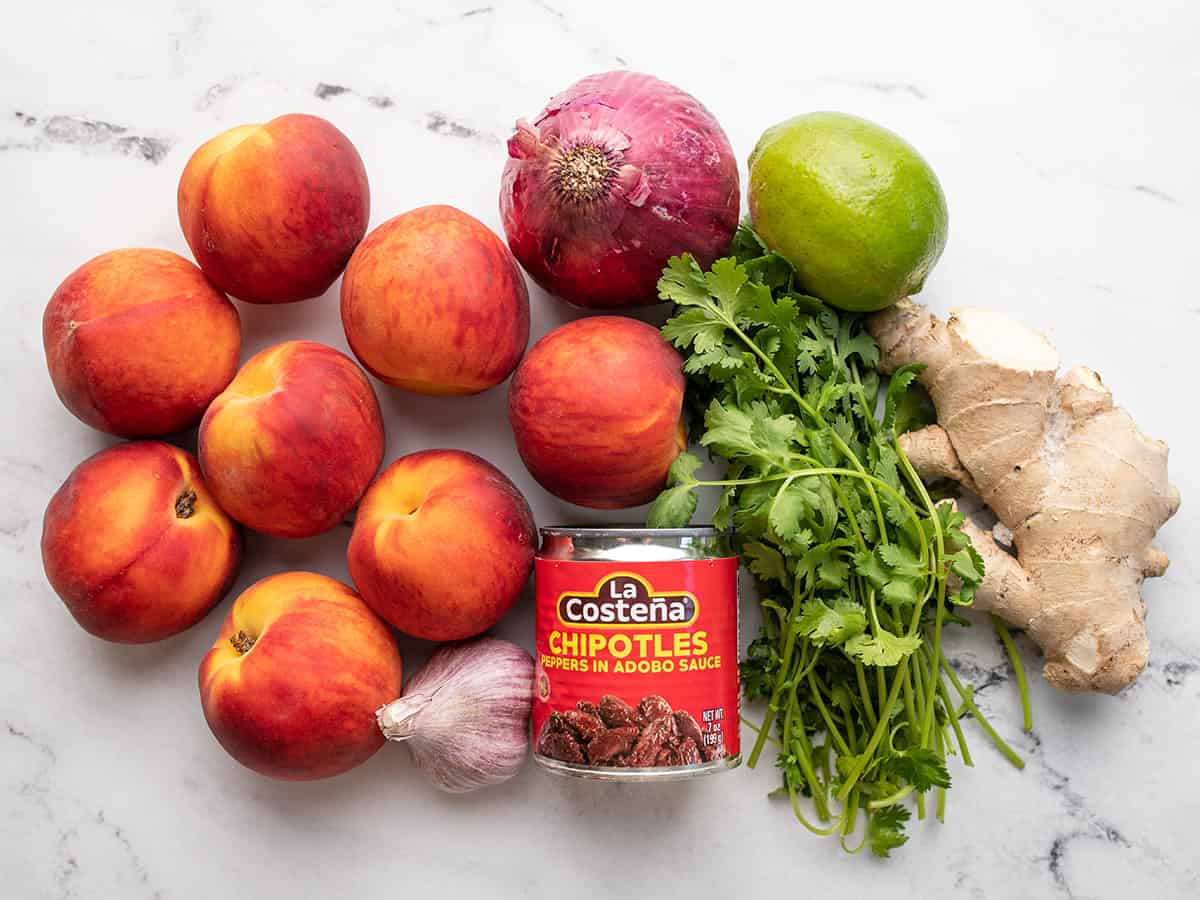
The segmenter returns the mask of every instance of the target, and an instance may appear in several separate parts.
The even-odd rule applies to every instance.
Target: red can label
[[[632,768],[699,765],[739,754],[737,591],[736,557],[643,562],[535,560],[537,664],[533,716],[535,753],[544,757],[579,766]]]

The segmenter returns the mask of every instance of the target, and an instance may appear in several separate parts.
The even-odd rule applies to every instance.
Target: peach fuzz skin
[[[199,461],[218,503],[235,519],[252,529],[274,536],[300,538],[322,533],[339,524],[360,498],[380,466],[384,449],[384,432],[378,402],[365,373],[345,355],[325,345],[307,341],[290,341],[265,349],[247,361],[227,389],[215,399],[202,420],[199,432]]]
[[[347,339],[354,353],[368,370],[389,384],[427,395],[461,395],[479,393],[504,381],[519,362],[528,341],[530,316],[527,288],[516,261],[502,240],[478,220],[452,207],[440,205],[419,208],[386,221],[371,232],[351,257],[341,288],[341,312]]]
[[[412,453],[393,462],[371,486],[360,505],[348,550],[348,564],[353,582],[372,609],[401,632],[427,640],[446,641],[466,638],[483,632],[500,620],[516,601],[528,579],[536,546],[534,521],[526,500],[511,481],[487,461],[465,451],[438,449]]]
[[[125,443],[102,451],[80,464],[53,496],[45,513],[41,546],[46,577],[79,624],[91,634],[114,642],[141,643],[155,641],[185,630],[203,618],[226,593],[237,573],[241,556],[241,538],[235,525],[221,510],[205,485],[195,458],[182,450],[159,441]]]
[[[124,437],[149,437],[175,433],[197,423],[210,401],[226,386],[236,371],[241,347],[240,320],[234,305],[190,262],[164,249],[130,248],[105,253],[84,264],[65,279],[50,299],[43,316],[43,341],[51,380],[60,399],[75,416],[96,429]]]
[[[311,780],[335,776],[364,762],[386,742],[376,723],[375,709],[401,696],[402,659],[388,630],[352,589],[330,577],[306,572],[289,572],[262,579],[239,595],[199,670],[199,688],[205,719],[218,742],[239,763],[260,774],[284,780]]]
[[[289,114],[266,123],[237,126],[204,143],[190,158],[180,178],[177,197],[179,220],[188,245],[204,273],[230,295],[251,303],[287,303],[322,295],[338,276],[366,231],[370,208],[368,180],[361,158],[350,140],[328,121],[311,115]]]
[[[572,321],[552,331],[535,344],[517,370],[510,385],[508,412],[519,454],[533,477],[549,492],[574,504],[594,508],[625,508],[649,502],[662,490],[670,464],[687,445],[686,426],[681,417],[685,383],[680,355],[664,341],[657,329],[640,321],[623,317],[601,316]]]

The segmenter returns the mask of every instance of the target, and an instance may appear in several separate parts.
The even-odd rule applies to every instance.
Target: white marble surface
[[[6,323],[0,331],[0,573],[5,598],[0,653],[0,896],[16,898],[128,898],[444,896],[716,896],[1195,897],[1198,893],[1200,629],[1196,454],[1200,409],[1194,390],[1200,315],[1195,283],[1200,187],[1197,164],[1200,6],[1185,2],[953,3],[823,4],[501,0],[377,4],[268,2],[5,3],[0,58],[0,239]],[[508,128],[577,76],[622,65],[653,72],[697,94],[722,121],[743,161],[762,129],[794,113],[826,107],[855,112],[895,128],[922,150],[940,174],[952,208],[950,245],[924,296],[941,311],[965,302],[997,305],[1050,332],[1067,361],[1093,364],[1151,435],[1168,440],[1185,507],[1160,537],[1174,561],[1167,576],[1147,586],[1153,649],[1150,671],[1120,698],[1059,696],[1035,679],[1036,736],[1020,734],[1012,686],[987,629],[953,636],[953,653],[981,685],[980,701],[1030,763],[1018,774],[972,730],[977,767],[955,769],[947,825],[914,824],[911,843],[889,862],[849,856],[802,831],[766,794],[777,782],[770,764],[690,784],[621,787],[557,780],[531,768],[502,788],[464,798],[437,794],[412,772],[402,748],[388,747],[355,773],[321,784],[280,785],[238,768],[211,739],[199,710],[194,671],[229,603],[187,634],[151,647],[110,647],[79,631],[45,583],[38,552],[44,503],[77,461],[111,441],[74,420],[53,397],[40,346],[41,309],[59,280],[85,258],[120,245],[156,245],[187,253],[173,213],[176,180],[192,147],[230,125],[300,110],[329,117],[358,145],[371,176],[373,223],[425,202],[451,202],[498,228],[496,194]],[[504,468],[528,494],[540,522],[588,519],[538,490],[519,463],[503,415],[503,389],[465,400],[427,400],[380,387],[389,427],[389,457],[438,444],[480,451]],[[306,336],[344,347],[334,294],[290,308],[241,307],[248,353],[285,337]],[[344,529],[315,540],[290,542],[251,536],[238,590],[266,573],[306,566],[344,578]],[[534,289],[534,337],[574,314]],[[527,602],[499,631],[529,646],[532,622]],[[403,643],[411,667],[427,650]]]

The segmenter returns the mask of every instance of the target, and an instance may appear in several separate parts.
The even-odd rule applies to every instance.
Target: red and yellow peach
[[[328,121],[311,115],[291,114],[260,124],[237,126],[204,143],[190,158],[180,179],[177,196],[179,220],[186,239],[201,268],[219,287],[240,300],[256,303],[286,303],[319,296],[335,281],[365,233],[369,217],[369,188],[363,163],[351,141]]]
[[[208,404],[229,382],[236,371],[241,345],[240,321],[234,305],[190,262],[167,250],[132,248],[108,252],[87,262],[64,280],[48,303],[43,316],[43,339],[51,380],[64,405],[83,422],[105,432],[130,437],[160,436],[183,430],[198,421]]]
[[[387,628],[349,587],[324,575],[292,571],[261,580],[239,595],[199,670],[199,687],[204,715],[217,741],[239,763],[263,775],[286,780],[309,780],[335,776],[364,762],[386,742],[376,723],[375,710],[401,695],[402,660]]]
[[[341,287],[341,313],[348,342],[362,364],[383,381],[418,393],[434,395],[471,395],[495,386],[509,376],[525,350],[529,332],[528,290],[515,260],[503,241],[482,223],[452,206],[425,206],[388,220],[370,233],[351,257]]]
[[[530,574],[537,540],[529,504],[512,482],[490,463],[472,454],[458,450],[438,449],[414,453],[396,460],[375,481],[360,504],[348,551],[349,571],[356,587],[374,611],[401,631],[419,638],[441,641],[462,639],[481,633],[495,624],[515,603]]]
[[[181,632],[197,622],[222,598],[235,578],[241,555],[241,539],[235,525],[216,504],[191,454],[159,441],[126,443],[100,452],[79,465],[51,499],[44,518],[41,548],[46,577],[77,621],[87,631],[106,640],[127,643],[151,642]]]
[[[377,399],[366,375],[352,360],[337,350],[311,341],[289,341],[261,351],[248,361],[205,413],[199,432],[199,461],[217,501],[234,519],[260,532],[281,537],[308,537],[330,529],[342,521],[362,495],[379,468],[384,448],[384,432]]]
[[[535,344],[516,371],[510,386],[508,411],[519,454],[534,478],[549,492],[573,503],[592,508],[623,508],[650,502],[663,487],[672,460],[687,447],[686,427],[681,415],[685,383],[681,358],[651,325],[625,317],[601,316],[572,321],[552,331]]]

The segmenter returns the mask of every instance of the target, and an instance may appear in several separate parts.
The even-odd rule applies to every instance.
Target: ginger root
[[[900,446],[923,478],[950,477],[980,496],[1012,535],[1015,558],[998,545],[992,535],[968,523],[971,540],[985,561],[986,575],[976,594],[975,607],[992,612],[1028,633],[1045,653],[1044,677],[1059,689],[1115,693],[1132,683],[1146,666],[1148,643],[1140,588],[1145,577],[1163,575],[1169,559],[1150,542],[1179,506],[1179,493],[1167,480],[1167,444],[1145,437],[1125,410],[1113,405],[1111,394],[1094,371],[1079,366],[1058,377],[1058,353],[1044,336],[989,310],[960,308],[944,323],[922,306],[906,300],[871,317],[867,327],[880,345],[884,372],[918,361],[928,366],[919,376],[937,408],[939,424],[901,436]]]

